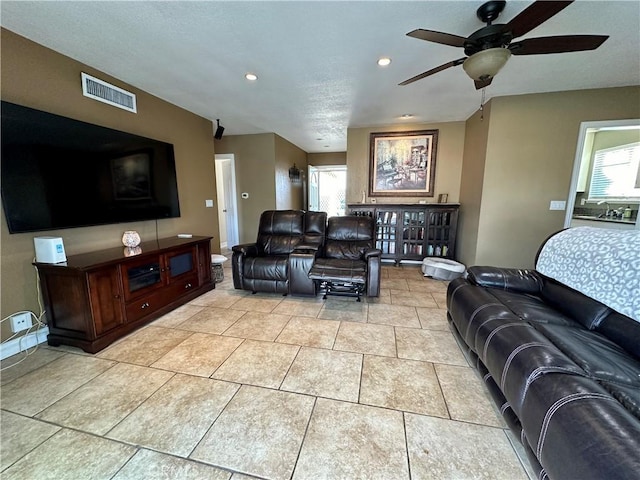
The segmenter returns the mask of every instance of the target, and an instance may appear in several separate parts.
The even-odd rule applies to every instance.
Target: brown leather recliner
[[[300,210],[268,210],[261,214],[257,238],[255,243],[232,246],[232,267],[234,288],[245,290],[296,295],[317,295],[316,284],[307,277],[316,255],[323,245],[325,235],[327,214],[323,212],[307,212]]]
[[[325,244],[322,255],[316,258],[308,276],[318,283],[320,288],[324,291],[324,299],[328,295],[340,295],[355,296],[360,302],[360,296],[365,293],[369,297],[378,297],[380,290],[381,266],[381,251],[375,247],[375,223],[371,216],[350,216],[329,217]]]

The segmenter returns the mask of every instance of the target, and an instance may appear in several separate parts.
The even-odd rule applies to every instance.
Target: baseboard
[[[49,330],[46,326],[38,330],[6,342],[0,345],[0,359],[3,360],[39,344],[46,342]]]

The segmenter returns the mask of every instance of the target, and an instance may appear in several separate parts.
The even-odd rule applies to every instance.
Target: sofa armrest
[[[317,255],[317,250],[309,248],[301,248],[297,247],[289,256],[288,261],[288,270],[289,292],[292,295],[302,295],[315,296],[317,292],[315,282],[309,278],[309,273]]]
[[[233,251],[231,262],[234,288],[239,289],[245,289],[244,272],[244,268],[245,258],[258,256],[258,251],[257,244],[253,243],[251,244],[243,244],[232,246],[232,253]]]
[[[380,249],[374,248],[365,251],[363,255],[365,261],[372,257],[380,257],[382,253]]]
[[[487,266],[472,266],[467,269],[467,278],[469,282],[478,286],[495,288],[524,293],[539,294],[543,285],[543,281],[540,275],[537,271],[533,270],[509,268],[503,268]]]
[[[235,253],[253,257],[258,255],[258,251],[257,244],[253,243],[248,244],[244,244],[236,245],[232,247],[232,251]]]
[[[367,262],[367,291],[366,293],[368,297],[379,297],[380,291],[381,269],[381,249],[369,249],[364,254],[365,261]]]
[[[318,252],[320,248],[320,244],[304,243],[300,243],[294,248],[293,253],[301,253]]]

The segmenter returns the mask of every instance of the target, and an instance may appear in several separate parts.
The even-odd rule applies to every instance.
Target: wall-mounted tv
[[[1,181],[2,203],[10,233],[18,233],[178,217],[180,213],[173,144],[163,142],[87,123],[3,101],[1,105]]]

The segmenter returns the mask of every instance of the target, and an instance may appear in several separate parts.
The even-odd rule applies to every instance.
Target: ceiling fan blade
[[[592,50],[597,48],[609,37],[597,35],[567,35],[565,36],[557,36],[526,39],[522,41],[513,43],[508,47],[513,55],[525,55],[548,54]]]
[[[462,64],[466,60],[466,56],[465,58],[458,59],[439,66],[420,74],[409,79],[408,79],[398,85],[403,86],[409,84],[421,79],[439,72],[448,68],[456,66]]]
[[[407,36],[427,41],[458,47],[463,47],[466,39],[463,37],[451,34],[422,29],[417,29],[407,33]]]
[[[491,84],[493,77],[490,78],[485,80],[474,80],[474,82],[476,90],[479,90],[488,86]]]
[[[511,31],[513,38],[519,37],[529,32],[555,15],[574,2],[571,1],[554,1],[538,0],[515,17],[505,26],[504,31]]]

